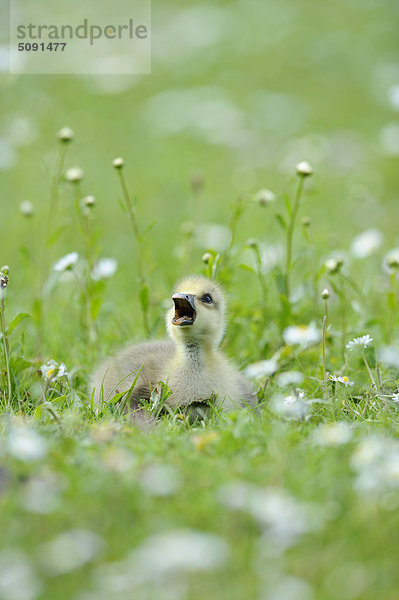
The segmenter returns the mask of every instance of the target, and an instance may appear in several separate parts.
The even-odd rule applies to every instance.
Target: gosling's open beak
[[[196,318],[196,313],[194,301],[194,296],[190,294],[177,293],[172,296],[175,306],[175,314],[172,320],[172,324],[178,326],[192,326]]]

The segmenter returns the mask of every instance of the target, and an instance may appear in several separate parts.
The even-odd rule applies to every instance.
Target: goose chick
[[[183,407],[196,403],[204,403],[212,399],[224,410],[254,403],[254,397],[248,382],[226,358],[219,348],[225,329],[225,299],[221,288],[214,282],[202,276],[192,276],[183,279],[177,285],[172,297],[173,303],[166,316],[166,324],[171,340],[145,342],[124,349],[113,358],[105,362],[96,372],[92,382],[96,390],[95,397],[98,402],[102,397],[106,402],[119,391],[129,390],[140,368],[138,379],[131,393],[129,401],[132,408],[138,408],[140,399],[149,399],[152,389],[161,381],[166,382],[171,392],[166,402],[171,408]]]

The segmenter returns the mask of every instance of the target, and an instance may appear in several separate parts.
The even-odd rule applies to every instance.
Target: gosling
[[[180,280],[172,297],[173,303],[166,316],[166,325],[171,341],[149,341],[128,347],[101,365],[93,376],[92,385],[95,389],[95,400],[108,402],[117,393],[129,390],[138,373],[137,381],[126,404],[134,410],[139,409],[141,399],[149,399],[152,391],[161,381],[166,383],[171,393],[165,402],[171,409],[192,405],[216,403],[224,412],[241,406],[254,404],[254,395],[248,382],[223,354],[219,348],[225,329],[225,298],[220,286],[203,276],[191,276]]]

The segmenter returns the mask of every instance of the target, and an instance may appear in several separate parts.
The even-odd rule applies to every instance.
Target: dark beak
[[[194,296],[190,295],[192,294],[177,293],[172,296],[175,306],[175,314],[172,320],[172,324],[178,326],[191,326],[194,322],[196,318],[196,313],[194,301]]]

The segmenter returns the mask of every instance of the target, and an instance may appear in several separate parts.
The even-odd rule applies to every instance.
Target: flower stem
[[[256,271],[260,286],[262,292],[264,305],[266,311],[266,302],[268,293],[267,292],[267,285],[263,273],[262,258],[260,252],[258,244],[256,244],[253,249],[255,254],[256,262]]]
[[[68,146],[68,144],[60,144],[57,162],[53,173],[51,185],[49,209],[47,220],[45,243],[47,243],[49,237],[52,233],[52,226],[56,219],[56,215],[58,207],[59,192],[59,188],[62,177]]]
[[[119,176],[124,199],[125,205],[133,231],[136,242],[137,252],[137,267],[139,282],[139,297],[142,314],[144,331],[147,338],[150,336],[150,331],[148,315],[148,303],[145,298],[147,289],[146,283],[146,279],[143,266],[142,251],[142,239],[135,213],[135,207],[130,196],[123,173],[122,169],[118,169]]]
[[[395,322],[395,318],[397,309],[397,285],[396,272],[392,272],[390,276],[391,289],[388,293],[388,307],[389,311],[388,320],[388,324],[386,338],[386,343],[390,344],[392,340]]]
[[[326,342],[327,320],[327,300],[325,300],[325,313],[323,319],[322,345],[322,353],[323,375],[324,389],[327,402],[330,401],[328,389],[327,379],[326,364]]]
[[[41,346],[44,335],[43,309],[43,305],[45,294],[45,284],[48,273],[50,256],[49,248],[49,244],[51,237],[54,233],[53,229],[56,222],[56,218],[58,207],[59,193],[59,189],[61,181],[67,153],[68,144],[60,144],[56,162],[52,176],[50,192],[50,198],[46,223],[40,254],[40,260],[38,269],[39,273],[38,281],[39,285],[36,307],[39,337],[39,346]]]
[[[294,204],[292,208],[288,225],[287,229],[286,250],[285,289],[288,300],[290,296],[290,278],[292,262],[292,249],[293,237],[297,215],[299,210],[300,202],[303,190],[304,178],[300,176],[294,202]]]
[[[345,352],[347,340],[347,303],[346,299],[345,280],[346,279],[342,278],[342,286],[340,296],[341,304],[342,326],[341,349],[343,363],[345,360]]]
[[[362,352],[363,360],[369,375],[372,385],[373,388],[376,394],[378,395],[378,388],[377,386],[374,378],[367,360],[365,354],[363,350]]]
[[[235,200],[234,208],[229,227],[231,234],[231,239],[230,244],[228,250],[231,251],[235,243],[238,225],[239,220],[243,212],[244,208],[243,200],[240,197]]]
[[[92,248],[91,230],[90,223],[90,214],[86,215],[82,214],[81,204],[83,197],[80,182],[74,182],[73,186],[75,210],[78,222],[78,227],[84,239],[87,267],[85,282],[81,281],[79,277],[75,274],[76,277],[82,290],[85,308],[87,333],[87,347],[89,359],[91,359],[97,339],[97,329],[92,317],[92,303],[91,272],[93,267]]]
[[[6,335],[5,314],[5,310],[4,291],[3,287],[0,287],[1,301],[1,327],[3,343],[4,356],[5,360],[7,377],[8,391],[8,402],[5,406],[11,407],[12,390],[11,383],[10,369],[9,362],[9,354],[8,343]]]

